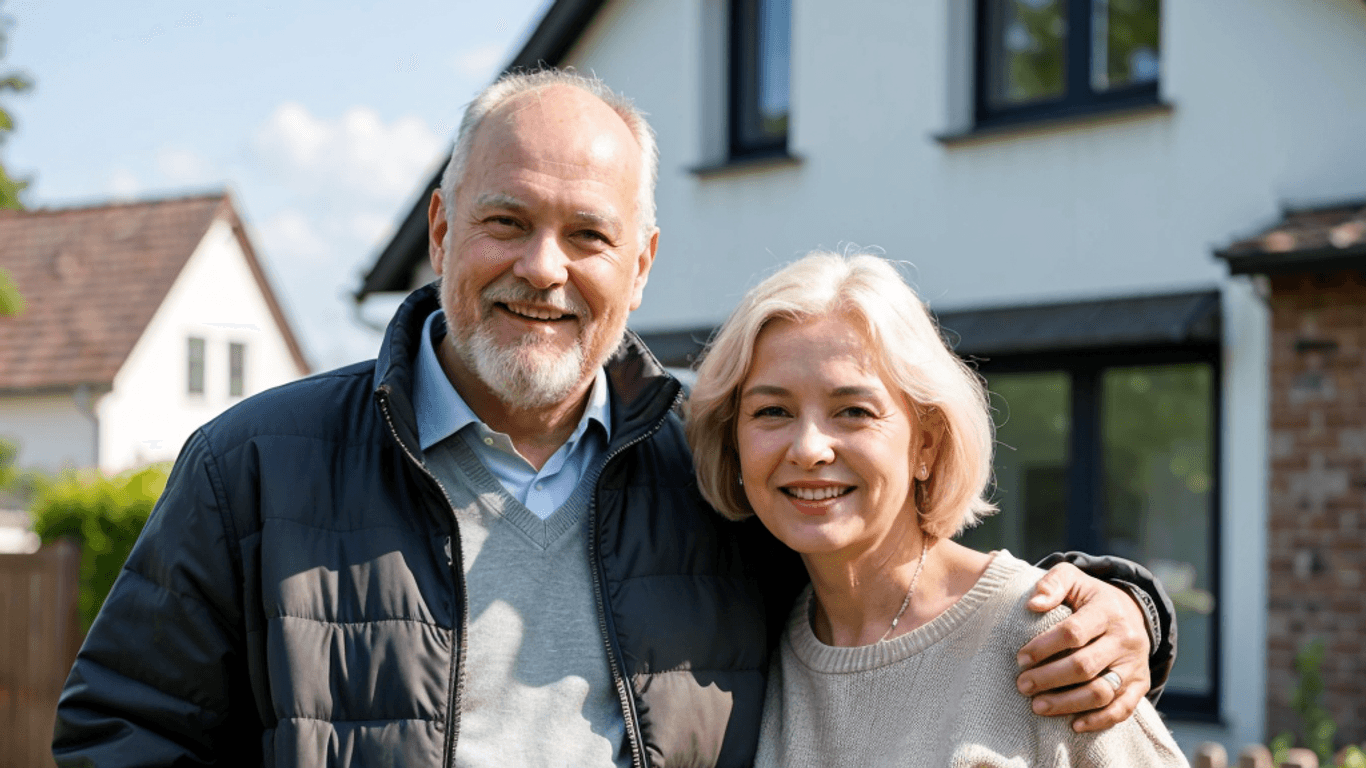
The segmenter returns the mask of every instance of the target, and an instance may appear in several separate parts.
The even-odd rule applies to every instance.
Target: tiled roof
[[[1298,271],[1357,267],[1366,259],[1366,200],[1352,203],[1286,211],[1279,222],[1253,236],[1238,240],[1216,254],[1229,262],[1231,271],[1235,273]]]
[[[253,270],[299,363],[307,367],[265,281],[226,193],[192,197],[81,208],[27,211],[0,211],[0,265],[9,271],[26,304],[25,312],[13,317],[0,317],[0,390],[70,387],[85,384],[108,386],[112,381],[212,222],[225,215],[238,234]]]

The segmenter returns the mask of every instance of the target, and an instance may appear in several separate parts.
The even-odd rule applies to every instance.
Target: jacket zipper
[[[468,598],[463,575],[463,551],[459,539],[459,527],[454,506],[445,488],[435,476],[411,451],[398,435],[389,409],[387,387],[381,387],[377,392],[379,404],[391,434],[403,452],[423,474],[429,478],[440,491],[448,506],[454,531],[448,542],[447,557],[459,590],[460,602],[460,611],[457,649],[451,664],[448,681],[449,700],[443,754],[443,765],[455,768],[454,756],[460,722],[460,707],[463,679],[461,672],[464,668],[468,636]]]
[[[627,739],[631,748],[633,768],[645,768],[643,740],[633,694],[622,672],[623,664],[609,634],[606,617],[606,607],[605,576],[602,563],[597,552],[598,527],[597,500],[601,487],[601,478],[606,472],[607,465],[617,456],[629,448],[651,437],[661,429],[669,411],[677,407],[683,396],[681,388],[670,407],[651,429],[632,440],[617,447],[604,459],[594,493],[590,499],[590,530],[588,555],[590,561],[600,633],[605,644],[610,671],[623,709]]]

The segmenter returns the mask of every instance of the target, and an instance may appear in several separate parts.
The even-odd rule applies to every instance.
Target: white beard
[[[530,337],[506,346],[497,344],[488,328],[481,323],[463,340],[453,345],[459,357],[509,408],[516,410],[528,410],[546,407],[566,400],[584,378],[585,356],[582,343],[577,339],[571,348],[561,353],[536,348],[543,346]]]

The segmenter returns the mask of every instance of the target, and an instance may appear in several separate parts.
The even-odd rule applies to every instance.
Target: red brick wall
[[[1297,649],[1312,639],[1324,640],[1328,649],[1322,670],[1327,688],[1322,701],[1339,723],[1339,741],[1366,741],[1366,306],[1366,278],[1358,271],[1331,274],[1275,276],[1271,280],[1271,404],[1268,657],[1268,737],[1299,725],[1290,703],[1297,676],[1293,664]]]

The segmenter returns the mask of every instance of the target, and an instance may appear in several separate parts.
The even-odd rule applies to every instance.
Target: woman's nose
[[[806,467],[813,467],[833,462],[835,456],[833,439],[823,428],[821,424],[814,420],[803,420],[798,425],[792,442],[789,447],[789,459],[799,466]]]

